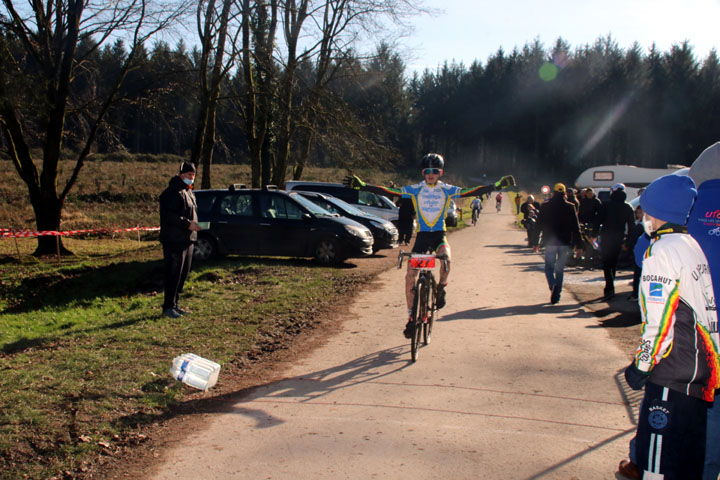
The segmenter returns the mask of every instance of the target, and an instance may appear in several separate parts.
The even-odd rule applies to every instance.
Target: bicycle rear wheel
[[[413,313],[414,329],[413,334],[411,337],[411,358],[414,363],[417,359],[419,354],[420,343],[423,336],[423,320],[425,317],[427,310],[427,306],[428,286],[424,276],[421,275],[416,284],[416,288],[415,297],[413,303]]]

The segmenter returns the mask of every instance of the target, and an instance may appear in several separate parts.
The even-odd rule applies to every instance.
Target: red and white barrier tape
[[[144,231],[156,231],[160,230],[160,227],[131,227],[133,228],[113,229],[96,229],[82,230],[60,231],[43,231],[21,230],[13,230],[2,228],[0,228],[0,238],[28,238],[42,236],[69,236],[87,233],[114,233],[121,232]]]

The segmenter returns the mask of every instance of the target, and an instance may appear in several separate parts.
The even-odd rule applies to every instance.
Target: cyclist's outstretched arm
[[[391,197],[401,197],[403,192],[399,189],[382,186],[371,185],[364,182],[357,176],[346,176],[343,182],[346,187],[352,188],[365,191],[369,191],[374,193]]]
[[[493,184],[481,186],[478,186],[461,190],[460,197],[477,196],[486,194],[496,190],[516,185],[515,179],[512,175],[508,175],[503,177],[498,181]]]

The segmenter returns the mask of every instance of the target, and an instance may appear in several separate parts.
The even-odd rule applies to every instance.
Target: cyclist
[[[473,224],[476,222],[479,215],[482,209],[482,203],[481,205],[480,195],[478,195],[471,203],[471,208],[472,214]]]
[[[496,206],[497,212],[500,212],[501,211],[502,199],[503,199],[502,192],[498,192],[496,195]]]
[[[441,268],[436,301],[437,309],[443,308],[446,303],[445,291],[450,267],[450,247],[446,237],[445,216],[452,199],[458,197],[478,196],[501,188],[516,185],[513,176],[505,176],[494,184],[464,189],[460,187],[446,184],[439,180],[444,170],[444,159],[440,154],[430,153],[423,157],[421,164],[424,181],[414,185],[391,188],[366,184],[356,176],[346,177],[345,184],[349,187],[374,192],[382,195],[407,198],[411,199],[417,213],[418,232],[412,250],[415,254],[430,251],[448,255],[448,272]],[[418,270],[410,268],[409,261],[406,277],[406,299],[408,310],[408,318],[410,318],[414,296],[413,288]],[[412,335],[412,322],[408,321],[404,333],[408,339]]]

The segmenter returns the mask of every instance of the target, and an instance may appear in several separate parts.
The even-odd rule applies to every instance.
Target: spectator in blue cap
[[[651,243],[645,254],[640,283],[640,303],[642,322],[642,337],[633,362],[625,370],[626,382],[635,390],[645,389],[638,422],[636,451],[638,466],[645,478],[702,479],[704,460],[707,410],[720,383],[720,366],[718,362],[718,345],[717,318],[711,277],[706,257],[696,241],[688,234],[685,225],[697,194],[693,180],[687,176],[667,175],[652,182],[640,197],[640,204],[645,214],[644,225],[651,237]]]

